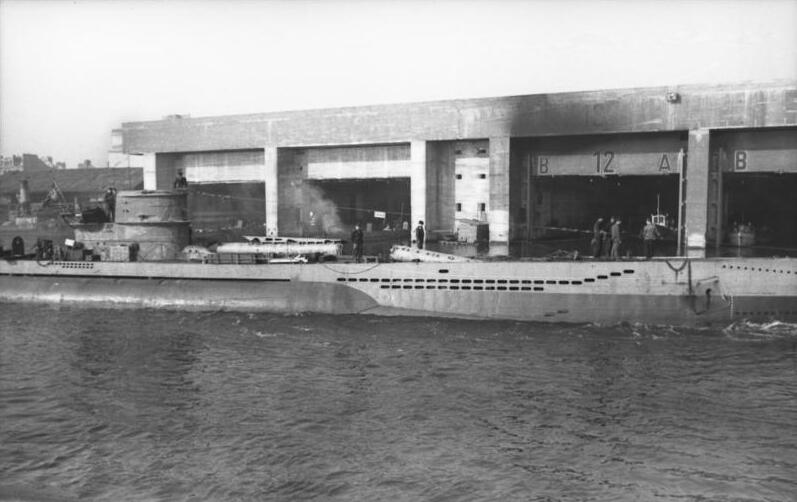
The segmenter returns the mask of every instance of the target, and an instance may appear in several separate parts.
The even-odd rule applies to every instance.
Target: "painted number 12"
[[[610,151],[597,151],[592,154],[596,159],[596,173],[613,173],[615,172],[611,165],[614,158],[614,152]],[[603,157],[603,162],[601,158],[601,157]]]

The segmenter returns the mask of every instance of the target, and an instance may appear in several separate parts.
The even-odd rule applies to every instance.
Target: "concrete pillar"
[[[157,159],[155,153],[145,153],[143,156],[143,190],[157,190]]]
[[[439,171],[439,167],[437,159],[439,156],[438,146],[431,142],[427,142],[426,147],[426,160],[425,164],[426,180],[427,185],[426,190],[428,203],[425,220],[427,231],[432,229],[441,230],[444,228],[441,224],[441,200],[438,177]]]
[[[489,139],[490,170],[489,174],[490,194],[487,215],[489,225],[491,254],[495,254],[492,249],[502,250],[501,254],[508,250],[510,219],[510,137],[496,137]]]
[[[722,243],[723,230],[722,225],[723,214],[722,207],[723,203],[722,170],[720,164],[720,159],[725,156],[722,149],[711,148],[713,149],[710,160],[708,198],[707,244],[714,247],[716,251]]]
[[[426,225],[427,231],[438,231],[449,235],[455,231],[455,160],[454,156],[455,142],[443,141],[438,142],[428,141],[426,150],[427,198]]]
[[[410,229],[413,231],[412,238],[414,238],[414,228],[417,226],[419,219],[427,223],[427,141],[415,140],[411,142],[410,158],[411,156],[410,179],[410,199],[411,213]],[[427,230],[431,228],[426,224]]]
[[[276,147],[265,147],[264,152],[264,170],[265,192],[265,206],[266,236],[277,236],[279,232],[278,219],[278,205],[279,201],[278,184],[278,151]]]
[[[173,189],[174,180],[177,173],[176,160],[176,155],[169,153],[144,153],[143,164],[144,190],[169,190]]]
[[[693,257],[705,257],[706,245],[706,238],[708,227],[708,207],[710,172],[710,152],[709,145],[710,135],[708,129],[689,130],[688,145],[688,153],[686,165],[686,183],[684,199],[685,206],[684,217],[684,230],[686,246],[686,256]]]

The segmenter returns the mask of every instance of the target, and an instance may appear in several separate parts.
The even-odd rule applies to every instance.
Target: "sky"
[[[0,0],[0,154],[47,154],[71,167],[88,158],[95,165],[106,165],[111,130],[129,121],[158,120],[169,114],[203,116],[450,99],[653,86],[797,80],[797,0],[598,0],[346,1],[141,0],[93,1]]]

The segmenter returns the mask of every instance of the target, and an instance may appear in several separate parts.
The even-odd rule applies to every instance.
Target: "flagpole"
[[[683,148],[680,148],[678,155],[679,187],[678,196],[678,206],[677,239],[677,243],[676,256],[681,256],[682,230],[682,219],[684,202],[683,197],[684,172],[685,168],[685,156]]]

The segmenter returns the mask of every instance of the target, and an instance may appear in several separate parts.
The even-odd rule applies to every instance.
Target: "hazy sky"
[[[0,154],[35,153],[66,161],[69,167],[88,157],[96,165],[106,165],[111,129],[127,121],[151,120],[175,113],[197,116],[416,101],[645,86],[797,79],[797,0],[609,1],[522,1],[518,0],[454,1],[146,1],[28,1],[0,0]]]

